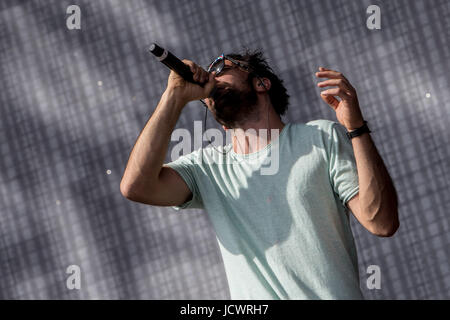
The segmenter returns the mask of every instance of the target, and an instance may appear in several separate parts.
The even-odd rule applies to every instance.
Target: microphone
[[[178,58],[170,52],[168,50],[164,49],[156,44],[157,43],[152,43],[148,49],[151,53],[155,55],[158,60],[164,64],[169,68],[174,71],[178,74],[185,80],[196,84],[201,85],[193,80],[193,74],[189,67],[185,64]]]
[[[194,81],[193,74],[188,65],[185,64],[178,58],[169,51],[161,47],[155,43],[153,43],[149,46],[148,51],[154,55],[158,60],[164,64],[169,68],[181,76],[184,80],[204,87],[204,84],[199,83]],[[213,96],[216,90],[216,86],[210,91],[209,97]]]

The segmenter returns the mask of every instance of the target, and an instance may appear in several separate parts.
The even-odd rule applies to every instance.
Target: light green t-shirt
[[[337,122],[322,119],[303,123],[287,123],[273,142],[257,152],[244,155],[235,153],[229,144],[222,149],[229,152],[224,155],[211,147],[200,149],[167,164],[178,172],[192,192],[193,198],[175,209],[186,208],[202,208],[206,210],[214,227],[221,252],[232,299],[363,299],[359,284],[358,268],[356,249],[349,221],[349,211],[345,203],[359,192],[356,164],[351,141],[346,137],[344,127]],[[262,168],[270,168],[263,174]]]

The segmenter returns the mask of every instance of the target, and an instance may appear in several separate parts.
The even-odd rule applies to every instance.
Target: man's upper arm
[[[193,194],[188,186],[185,181],[176,170],[164,164],[159,177],[161,189],[157,192],[158,196],[159,204],[154,205],[167,206],[178,206],[192,199]]]
[[[172,207],[177,210],[184,209],[202,209],[204,208],[202,196],[200,190],[202,186],[202,179],[205,174],[202,168],[203,162],[203,157],[202,148],[186,155],[181,156],[175,160],[165,164],[164,167],[171,168],[173,171],[168,171],[164,174],[177,177],[177,181],[183,181],[183,189],[176,191],[183,193],[189,189],[188,193],[183,194],[185,195],[184,202],[180,202],[181,198],[177,199],[178,204],[172,204]]]
[[[359,197],[359,193],[358,193],[350,199],[346,204],[347,206],[353,214],[358,220],[359,222],[360,210]]]
[[[131,190],[131,194],[128,198],[133,201],[158,206],[179,206],[192,198],[192,193],[183,178],[173,169],[165,165],[164,164],[159,174],[159,178],[156,184],[149,186],[146,185],[136,186]]]

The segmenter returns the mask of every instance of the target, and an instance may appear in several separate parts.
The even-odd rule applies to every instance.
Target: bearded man
[[[156,206],[172,206],[177,209],[202,208],[208,213],[216,233],[224,264],[232,299],[362,299],[359,280],[356,248],[349,223],[350,211],[371,234],[383,237],[393,236],[399,226],[396,191],[386,168],[371,138],[367,124],[362,115],[355,89],[340,72],[320,67],[315,76],[328,79],[317,84],[320,88],[331,87],[321,92],[321,97],[336,113],[338,122],[322,119],[301,123],[284,123],[280,117],[287,111],[289,97],[281,79],[271,69],[260,51],[220,55],[206,70],[191,61],[183,60],[190,68],[197,83],[187,82],[173,71],[169,75],[167,87],[156,109],[139,136],[131,153],[120,186],[123,195],[133,201]],[[202,99],[224,129],[232,132],[232,143],[220,148],[210,147],[196,150],[169,163],[164,163],[171,134],[187,102]],[[279,162],[276,172],[261,175],[261,169],[275,151]]]

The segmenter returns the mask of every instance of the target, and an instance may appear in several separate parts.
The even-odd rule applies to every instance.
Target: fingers
[[[189,66],[191,71],[193,74],[193,80],[198,83],[203,84],[209,81],[209,78],[210,74],[201,67],[193,62],[185,59],[186,60],[182,60],[182,62]]]
[[[316,72],[316,77],[323,78],[338,79],[342,79],[351,87],[350,83],[349,82],[342,73],[329,69],[323,67],[319,67],[319,72]]]
[[[329,105],[334,109],[338,108],[339,102],[334,96],[330,95],[321,95],[322,100]]]
[[[350,83],[345,77],[342,73],[329,69],[323,67],[319,67],[320,72],[316,72],[316,77],[321,78],[328,78],[330,79],[318,83],[317,85],[322,88],[332,86],[336,86],[339,88],[334,88],[322,91],[320,96],[324,97],[333,95],[338,96],[343,99],[348,99],[355,95],[356,95],[356,91]],[[336,101],[331,101],[330,99],[331,104],[335,104]]]
[[[211,92],[216,84],[215,73],[216,72],[211,72],[213,73],[208,73],[208,78],[207,82],[205,86],[205,90],[208,96]]]
[[[333,96],[338,96],[342,99],[344,100],[348,100],[352,97],[351,96],[345,93],[342,89],[338,88],[333,88],[331,89],[330,89],[323,91],[320,93],[322,97]]]
[[[208,82],[209,78],[210,75],[201,67],[197,65],[196,66],[196,73],[193,75],[195,76],[194,81],[198,82],[199,83],[203,84],[207,82]]]
[[[343,78],[343,77],[342,73],[335,71],[326,69],[321,67],[319,72],[316,72],[316,76],[320,78],[325,78],[323,77],[330,78],[335,78],[335,79],[339,78]]]
[[[318,83],[317,86],[322,88],[330,86],[337,86],[350,96],[353,93],[354,89],[348,82],[343,79],[329,79],[331,80],[326,80]]]

